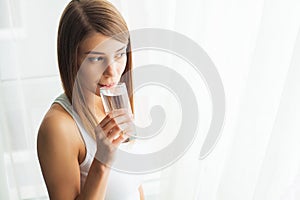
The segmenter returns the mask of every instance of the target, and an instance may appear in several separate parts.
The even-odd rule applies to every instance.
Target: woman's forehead
[[[127,45],[128,44],[123,43],[112,38],[107,36],[105,36],[99,33],[94,33],[96,34],[93,34],[88,37],[80,44],[79,49],[80,52],[84,53],[93,51],[94,52],[101,52],[107,54],[113,53],[121,49]]]

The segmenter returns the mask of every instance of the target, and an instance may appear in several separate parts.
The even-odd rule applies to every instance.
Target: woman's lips
[[[112,83],[108,84],[97,84],[101,87],[111,87],[115,85],[115,83]]]

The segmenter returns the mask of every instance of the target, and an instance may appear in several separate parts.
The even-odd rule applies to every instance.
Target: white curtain
[[[195,141],[187,153],[173,165],[159,172],[148,175],[144,185],[147,200],[155,199],[172,200],[190,199],[221,200],[267,200],[294,200],[300,198],[300,122],[300,32],[300,1],[296,0],[166,0],[138,0],[122,1],[112,0],[111,2],[118,7],[128,23],[130,29],[150,27],[174,30],[189,37],[200,45],[208,54],[215,64],[223,82],[226,96],[226,118],[221,138],[212,153],[203,160],[198,160],[201,146],[210,123],[211,110],[206,108],[211,106],[203,85],[199,87],[199,96],[203,95],[204,100],[199,102],[200,113],[199,132]],[[41,175],[36,155],[36,138],[37,130],[43,116],[55,97],[62,91],[59,78],[56,57],[56,34],[59,17],[67,1],[50,1],[46,3],[35,0],[0,0],[0,150],[0,199],[47,199],[46,190]],[[136,64],[159,62],[159,55],[154,61],[149,52],[146,63],[137,58]],[[188,77],[197,82],[197,77]]]
[[[37,158],[36,147],[36,139],[38,128],[43,116],[51,104],[51,101],[62,91],[59,80],[55,49],[57,26],[60,14],[67,2],[57,1],[53,1],[45,2],[32,0],[28,1],[18,0],[0,0],[0,51],[0,91],[1,95],[0,100],[1,119],[0,128],[0,199],[47,199],[46,188],[42,178]]]

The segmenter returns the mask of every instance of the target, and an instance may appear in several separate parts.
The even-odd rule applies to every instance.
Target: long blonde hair
[[[126,67],[120,81],[126,83],[132,110],[134,109],[133,100],[132,71],[132,59],[130,38],[126,22],[116,8],[109,2],[105,0],[72,0],[66,7],[61,17],[59,25],[57,43],[57,50],[59,70],[64,92],[73,106],[74,109],[81,119],[88,133],[94,138],[94,130],[98,122],[92,111],[86,106],[85,100],[77,76],[80,66],[77,62],[79,44],[93,32],[100,33],[106,36],[111,37],[123,43],[128,43],[126,51],[127,57]]]

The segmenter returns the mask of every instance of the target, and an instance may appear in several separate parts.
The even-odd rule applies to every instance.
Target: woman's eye
[[[102,61],[105,59],[102,57],[89,57],[88,60],[92,62],[97,62]]]
[[[126,53],[118,53],[120,54],[116,54],[116,58],[120,58],[126,55]]]

